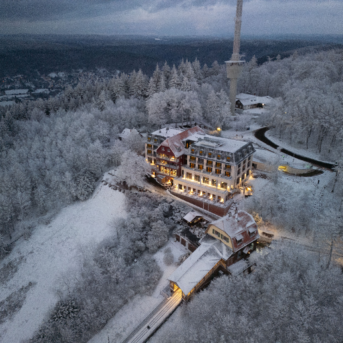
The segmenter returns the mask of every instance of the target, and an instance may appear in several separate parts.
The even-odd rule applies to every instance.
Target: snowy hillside
[[[22,308],[16,313],[11,321],[7,321],[0,326],[0,341],[10,343],[20,342],[21,340],[30,338],[34,332],[39,326],[49,310],[53,307],[58,300],[56,292],[61,281],[61,275],[73,268],[77,268],[80,249],[94,245],[113,233],[113,229],[110,224],[115,218],[127,216],[124,207],[124,194],[104,186],[100,185],[92,198],[85,202],[76,203],[66,208],[47,226],[42,225],[35,230],[31,238],[18,244],[9,257],[1,262],[0,268],[11,260],[24,257],[12,279],[3,284],[0,291],[0,301],[4,300],[13,292],[30,283],[36,283],[28,292]],[[74,273],[67,273],[64,277],[72,278]]]

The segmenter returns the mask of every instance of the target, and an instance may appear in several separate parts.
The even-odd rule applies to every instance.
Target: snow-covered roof
[[[161,136],[165,138],[167,138],[175,136],[184,131],[180,129],[170,128],[162,128],[164,129],[157,130],[152,133],[152,135]]]
[[[195,140],[199,140],[195,143],[191,146],[195,146],[207,148],[212,148],[221,151],[232,153],[234,153],[249,143],[245,142],[246,141],[241,141],[225,138],[211,136],[207,135],[198,138],[200,140],[196,139],[198,136],[194,135],[188,138],[191,140]]]
[[[187,215],[183,217],[184,220],[188,222],[194,221],[193,220],[197,217],[202,217],[202,213],[201,215],[200,213],[195,211],[190,211],[192,212],[187,213]]]
[[[226,260],[230,257],[232,253],[231,249],[219,241],[211,237],[206,236],[199,247],[179,266],[169,278],[169,280],[175,282],[182,291],[187,295],[202,279],[221,259]]]
[[[252,242],[259,238],[256,222],[250,214],[244,211],[236,211],[233,209],[225,216],[211,223],[211,224],[207,230],[209,230],[212,225],[216,227],[226,233],[231,239],[233,243],[233,248],[234,252],[238,251]],[[242,244],[237,244],[237,240],[243,240]],[[256,235],[250,235],[250,232],[256,232]],[[235,240],[232,239],[235,238]]]
[[[196,126],[191,128],[184,131],[179,132],[178,134],[174,135],[162,142],[160,146],[169,147],[170,149],[173,153],[175,157],[178,157],[184,154],[189,150],[185,148],[183,141],[189,139],[195,134],[199,134],[203,136],[205,135],[205,133],[200,127]],[[168,129],[170,130],[164,129],[167,131],[173,130],[175,129]],[[159,135],[161,135],[160,132]]]
[[[190,222],[194,220],[194,218],[199,217],[201,217],[210,222],[211,220],[210,218],[196,211],[192,211],[188,213],[187,214],[187,215],[182,218],[188,222]]]
[[[244,270],[248,268],[248,264],[246,260],[243,259],[233,264],[226,268],[232,275],[238,275],[242,273],[243,273]]]
[[[5,94],[8,95],[16,95],[27,94],[29,90],[27,89],[17,89],[13,90],[5,90]]]
[[[44,93],[48,94],[50,91],[47,89],[37,89],[32,93],[35,94]]]
[[[252,105],[261,103],[262,104],[267,104],[269,103],[274,99],[269,96],[266,96],[262,97],[254,95],[242,93],[241,93],[236,96],[236,99],[240,101],[244,107],[245,106]]]

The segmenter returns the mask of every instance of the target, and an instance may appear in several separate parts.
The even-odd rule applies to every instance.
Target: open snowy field
[[[23,305],[15,315],[0,326],[0,342],[7,343],[19,343],[24,339],[30,338],[34,332],[38,328],[48,312],[55,304],[59,300],[56,292],[61,282],[61,276],[66,277],[73,276],[72,270],[77,268],[81,249],[91,247],[115,232],[110,223],[116,218],[126,216],[124,205],[125,194],[113,190],[106,186],[100,185],[96,190],[92,198],[84,202],[79,202],[63,209],[55,219],[47,226],[41,225],[35,229],[29,240],[18,243],[10,255],[0,263],[0,267],[9,262],[23,257],[22,262],[18,265],[18,269],[12,278],[1,284],[0,295],[0,301],[4,300],[13,292],[30,283],[34,284],[28,291]]]

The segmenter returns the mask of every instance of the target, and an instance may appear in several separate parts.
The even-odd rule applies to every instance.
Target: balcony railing
[[[163,161],[156,160],[156,165],[159,165],[167,168],[178,169],[178,166],[176,165],[167,163]]]
[[[157,154],[156,157],[161,159],[170,161],[177,162],[177,159],[174,157],[170,157],[166,155],[162,156],[164,155]]]

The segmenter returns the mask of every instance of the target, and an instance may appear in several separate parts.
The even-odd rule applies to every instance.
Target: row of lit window
[[[178,189],[181,190],[187,191],[191,194],[210,199],[211,200],[217,200],[217,202],[224,202],[224,198],[211,193],[203,192],[205,191],[195,189],[195,188],[184,186],[182,184],[178,184]]]
[[[226,157],[221,154],[216,154],[213,152],[208,151],[207,154],[204,150],[200,150],[198,153],[201,156],[208,156],[210,158],[214,158],[226,160],[226,161],[230,161],[231,159],[231,157],[230,156],[226,156]],[[192,155],[197,153],[196,151],[193,147],[191,150]]]
[[[176,177],[177,175],[177,170],[171,169],[172,168],[168,168],[161,166],[160,165],[160,169],[159,169],[161,173]]]
[[[215,173],[216,174],[218,175],[222,173],[222,170],[220,169],[214,169]],[[208,167],[206,167],[206,172],[211,173],[212,173],[213,169],[214,168]],[[232,174],[228,171],[225,171],[225,175],[226,177],[230,177],[231,175]],[[203,165],[198,165],[198,170],[203,170]],[[190,168],[195,169],[195,165],[191,163],[190,166]]]
[[[210,160],[207,160],[206,164],[212,166],[214,165],[219,168],[223,167],[222,166],[222,162],[218,162]],[[190,156],[190,162],[196,163],[196,157],[194,156]],[[202,159],[198,158],[198,164],[204,164],[204,159]],[[231,165],[227,164],[225,166],[226,169],[230,169],[231,167]]]
[[[202,183],[205,184],[213,186],[213,187],[217,187],[218,182],[217,181],[216,179],[211,179],[211,182],[210,179],[207,177],[203,177],[202,179]],[[220,184],[220,188],[226,189],[227,187],[227,183],[225,182],[221,182]],[[194,175],[194,181],[199,182],[201,181],[200,175]],[[193,179],[193,175],[190,173],[186,173],[186,179],[190,179],[191,180]]]

